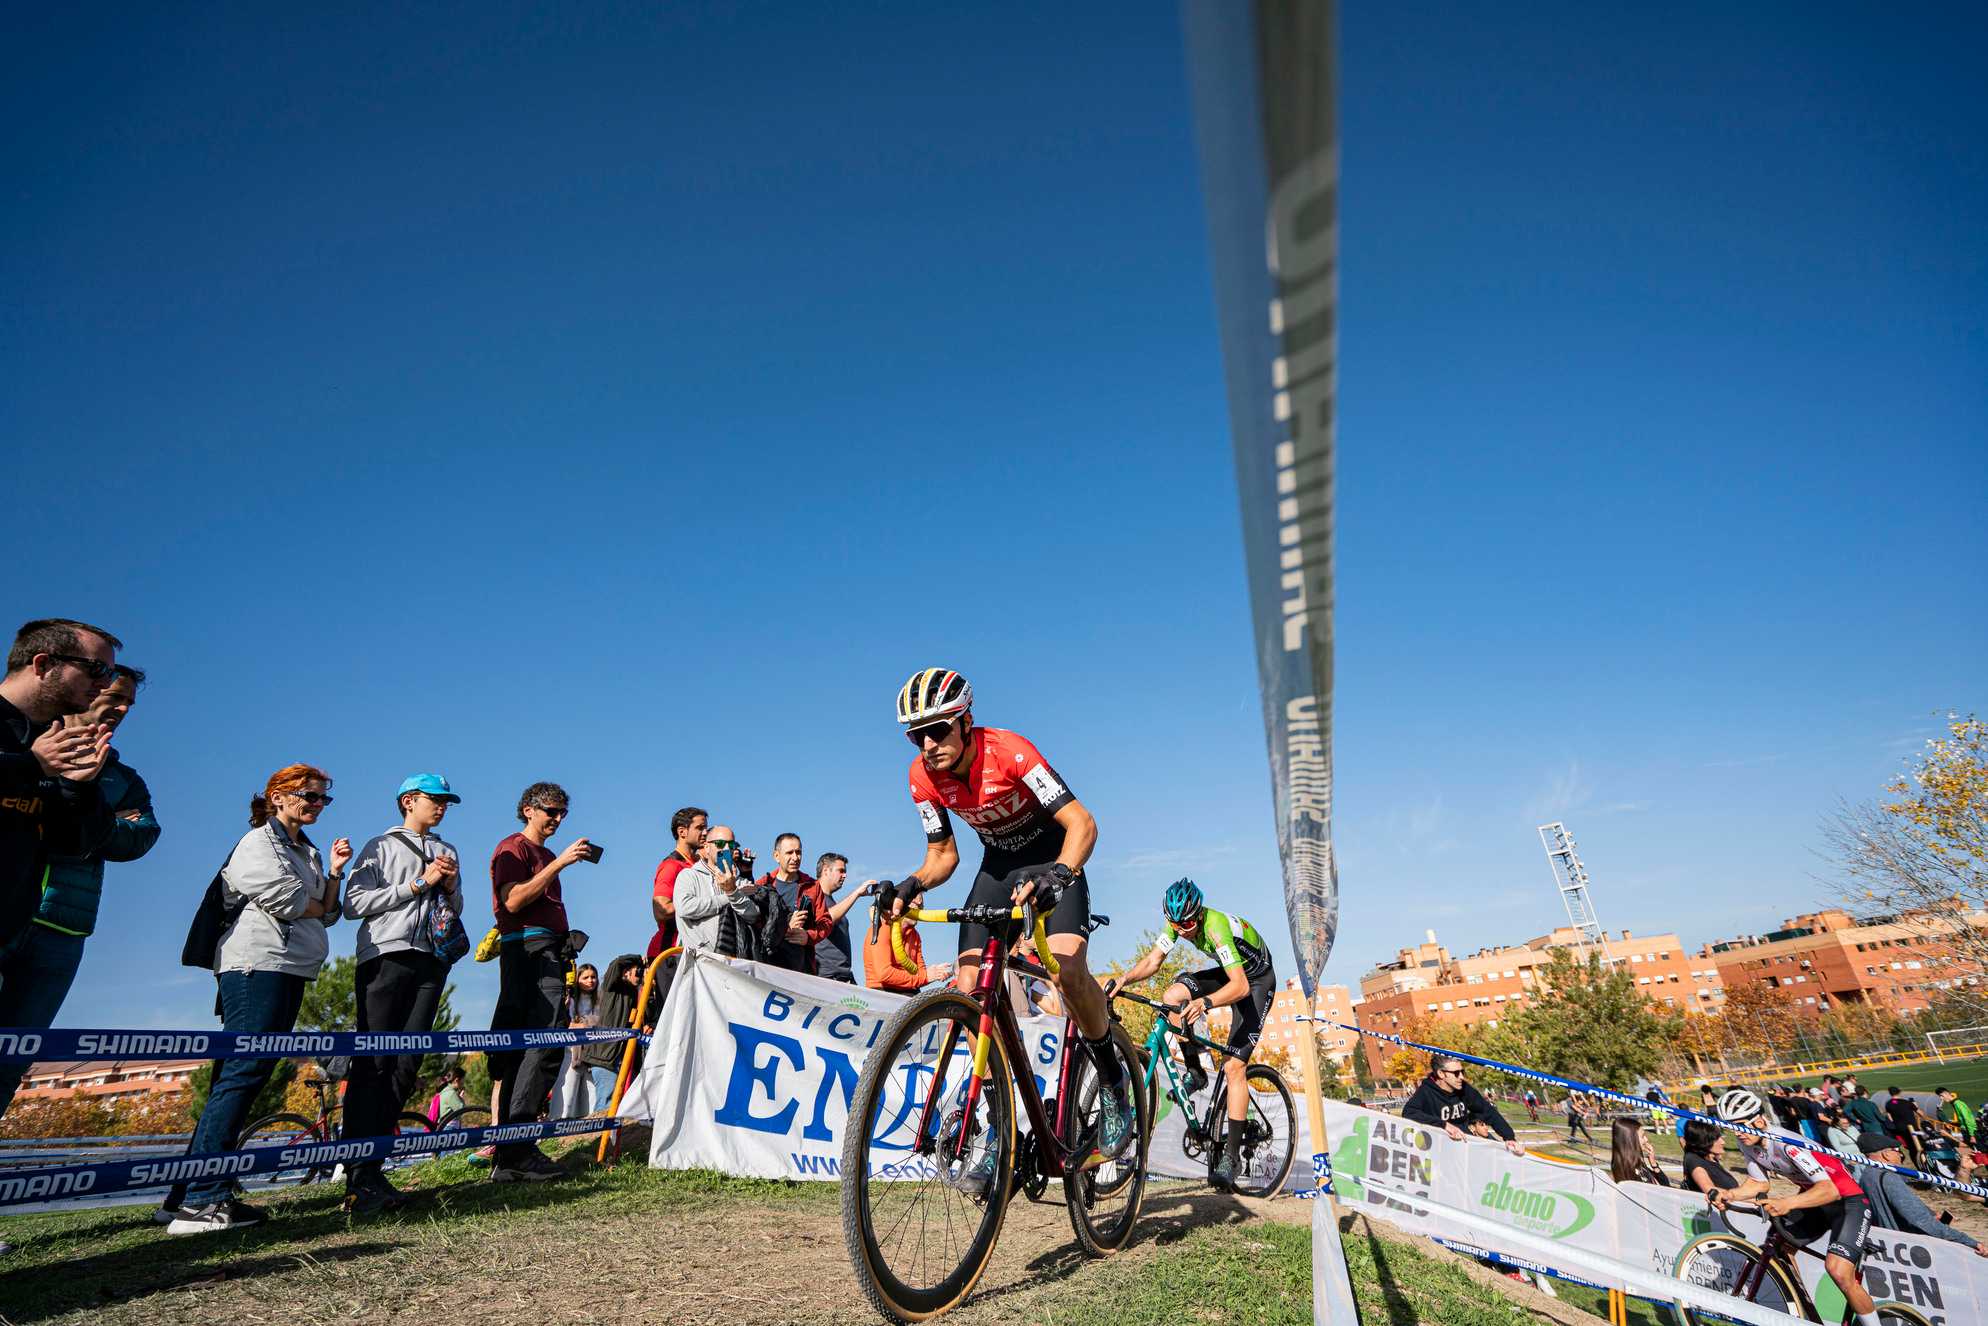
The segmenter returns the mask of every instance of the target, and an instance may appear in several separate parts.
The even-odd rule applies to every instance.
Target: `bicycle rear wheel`
[[[1674,1270],[1675,1277],[1693,1286],[1735,1296],[1742,1281],[1764,1255],[1758,1246],[1733,1234],[1710,1233],[1691,1241],[1679,1253]],[[1780,1261],[1769,1262],[1752,1301],[1768,1309],[1801,1317],[1799,1292]],[[1687,1326],[1732,1321],[1736,1319],[1681,1303],[1675,1304],[1679,1320]]]
[[[1876,1304],[1876,1315],[1882,1326],[1933,1326],[1932,1319],[1914,1309],[1900,1304],[1880,1302]]]
[[[858,1283],[877,1311],[905,1322],[923,1320],[952,1308],[970,1292],[991,1257],[1005,1214],[1016,1150],[1011,1073],[998,1038],[991,1034],[971,1113],[967,1109],[982,1010],[973,1000],[953,990],[937,990],[913,999],[892,1016],[866,1060],[851,1101],[840,1168],[845,1238]]]
[[[1151,1127],[1145,1092],[1139,1088],[1137,1049],[1124,1028],[1114,1022],[1110,1042],[1125,1077],[1127,1097],[1135,1113],[1131,1137],[1122,1156],[1064,1176],[1063,1187],[1074,1230],[1081,1245],[1092,1255],[1109,1255],[1128,1243],[1142,1203]],[[1095,1133],[1101,1089],[1095,1068],[1086,1053],[1076,1068],[1075,1090],[1078,1107],[1065,1124],[1080,1138]]]
[[[278,1113],[254,1121],[241,1134],[239,1145],[242,1149],[265,1147],[312,1145],[329,1139],[318,1133],[316,1124],[297,1114]],[[255,1177],[272,1185],[305,1183],[330,1173],[330,1166],[300,1166],[273,1171],[265,1171]]]
[[[1295,1157],[1296,1115],[1292,1093],[1280,1074],[1268,1064],[1253,1064],[1245,1071],[1248,1096],[1244,1131],[1234,1189],[1244,1195],[1263,1197],[1276,1193],[1284,1183]]]
[[[441,1130],[482,1128],[490,1125],[492,1121],[489,1110],[485,1107],[477,1106],[467,1106],[452,1112],[442,1119]]]

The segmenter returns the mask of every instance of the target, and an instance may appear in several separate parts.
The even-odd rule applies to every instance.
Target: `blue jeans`
[[[29,924],[0,962],[0,1026],[43,1029],[51,1027],[78,971],[87,937],[65,934],[40,924]],[[0,1116],[7,1110],[30,1064],[26,1061],[0,1062]]]
[[[224,1030],[257,1033],[286,1033],[293,1030],[308,981],[302,977],[283,973],[227,971],[217,974]],[[187,1154],[201,1154],[234,1150],[254,1100],[275,1072],[275,1059],[231,1059],[220,1062]],[[224,1201],[233,1191],[230,1180],[204,1181],[186,1190],[182,1199],[177,1188],[169,1199],[172,1204],[199,1207]]]

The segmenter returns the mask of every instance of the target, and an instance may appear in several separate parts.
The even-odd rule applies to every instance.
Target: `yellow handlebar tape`
[[[1055,977],[1059,971],[1059,965],[1048,947],[1046,920],[1037,914],[1032,937],[1033,946],[1048,975]],[[923,923],[943,924],[949,920],[947,910],[915,909],[903,914],[911,919]],[[901,966],[906,962],[901,937],[901,922],[892,922],[891,937],[893,957]],[[1010,913],[1011,919],[1022,919],[1026,909],[1015,908]]]

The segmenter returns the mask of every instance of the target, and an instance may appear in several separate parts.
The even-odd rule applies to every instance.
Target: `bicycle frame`
[[[1769,1263],[1784,1261],[1792,1273],[1788,1278],[1794,1288],[1805,1318],[1812,1322],[1821,1319],[1800,1272],[1798,1255],[1803,1253],[1820,1258],[1820,1254],[1783,1233],[1778,1221],[1764,1216],[1768,1221],[1768,1230],[1758,1244],[1762,1256],[1752,1262],[1735,1289],[1735,1296],[1754,1303],[1768,1273]],[[1711,1209],[1728,1232],[1744,1238],[1722,1209],[1713,1205]]]
[[[1066,1178],[1074,1149],[1063,1140],[1063,1127],[1069,1116],[1069,1088],[1074,1056],[1069,1048],[1077,1023],[1066,1010],[1056,1096],[1057,1110],[1053,1124],[1032,1073],[1026,1071],[1027,1056],[1002,974],[1011,969],[1027,974],[1055,976],[1058,964],[1047,949],[1045,920],[1035,917],[1033,942],[1041,963],[1039,967],[1012,957],[1010,940],[991,936],[985,946],[972,999],[981,1009],[964,1105],[960,1113],[957,1153],[964,1154],[988,1070],[988,1061],[997,1035],[1008,1064],[1022,1066],[1012,1075],[1035,1137],[1047,1140],[1038,1150],[1046,1177]],[[941,1093],[929,1091],[922,1107],[916,1135],[919,1139],[936,1138],[932,1123]],[[954,1022],[935,1062],[941,1066],[950,1062],[959,1042],[961,1027]],[[913,918],[921,922],[948,923],[960,920],[961,911],[912,911]],[[1024,917],[1022,909],[1013,909],[1010,921]]]
[[[1147,1060],[1144,1084],[1150,1091],[1158,1075],[1159,1065],[1165,1064],[1169,1084],[1168,1095],[1183,1112],[1191,1117],[1190,1101],[1165,1044],[1169,1037],[1193,1044],[1215,1055],[1214,1066],[1233,1056],[1230,1049],[1196,1033],[1173,1027],[1165,1015],[1179,1011],[1173,1006],[1122,990],[1113,997],[1127,998],[1152,1008],[1160,1013],[1144,1045]]]

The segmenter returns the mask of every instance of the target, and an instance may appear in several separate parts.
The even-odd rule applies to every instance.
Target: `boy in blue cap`
[[[431,1032],[447,979],[450,964],[434,951],[437,909],[450,909],[460,918],[462,906],[457,851],[434,833],[449,809],[460,800],[440,774],[422,772],[404,780],[396,797],[402,824],[369,840],[354,860],[346,888],[345,915],[359,919],[355,981],[357,1028],[363,1032]],[[346,1098],[342,1136],[355,1138],[390,1135],[417,1077],[421,1054],[354,1059]],[[384,1178],[379,1161],[348,1168],[346,1207],[356,1213],[396,1208],[407,1199]]]

